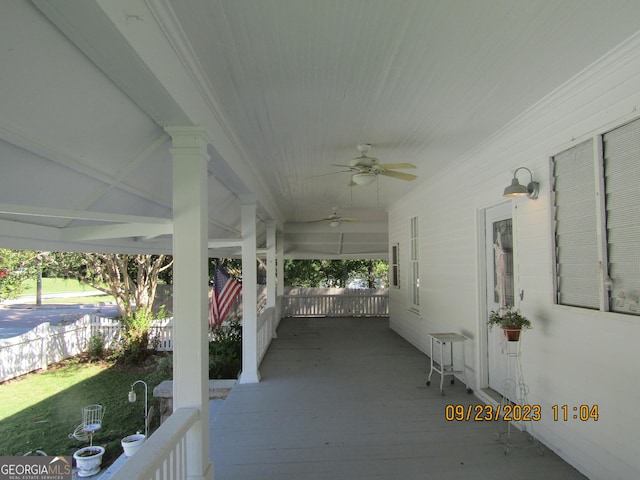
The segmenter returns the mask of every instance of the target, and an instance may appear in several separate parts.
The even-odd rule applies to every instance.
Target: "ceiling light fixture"
[[[365,173],[357,173],[352,176],[352,180],[356,185],[363,186],[372,184],[376,181],[377,175],[373,173],[363,172]]]
[[[331,227],[335,228],[339,226],[340,226],[341,223],[340,220],[333,220],[329,223],[330,227]]]
[[[525,196],[531,199],[535,199],[538,198],[539,188],[539,183],[533,181],[532,172],[526,167],[518,167],[515,171],[510,185],[504,189],[503,196],[509,198]],[[525,170],[529,172],[530,176],[530,182],[525,186],[520,184],[516,176],[519,170]]]

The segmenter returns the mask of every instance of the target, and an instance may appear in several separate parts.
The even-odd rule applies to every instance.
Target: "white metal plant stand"
[[[101,428],[102,420],[104,413],[104,409],[102,405],[96,404],[87,406],[82,409],[83,418],[82,423],[82,430],[87,433],[90,439],[90,446],[92,446],[93,435]]]
[[[504,453],[508,454],[511,448],[516,446],[512,443],[511,432],[512,422],[530,441],[529,447],[535,447],[539,455],[545,454],[542,446],[534,436],[534,427],[533,412],[528,409],[533,408],[529,403],[528,399],[529,387],[525,384],[521,361],[521,344],[522,332],[518,341],[507,341],[505,332],[505,344],[504,351],[506,366],[506,375],[503,384],[503,394],[500,407],[506,425],[506,429],[495,434],[499,443],[504,435]],[[505,413],[509,414],[512,420],[505,420]]]

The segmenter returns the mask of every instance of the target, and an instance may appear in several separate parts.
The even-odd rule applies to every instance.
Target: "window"
[[[555,156],[553,160],[554,170],[555,212],[555,237],[557,300],[559,304],[599,309],[600,305],[599,296],[597,228],[594,160],[593,149],[593,141],[589,140]]]
[[[401,287],[400,286],[399,275],[399,244],[397,243],[392,246],[391,267],[392,285],[397,288]]]
[[[558,304],[640,315],[640,187],[640,119],[576,145],[552,158],[553,168],[555,211],[556,300]]]
[[[640,279],[640,119],[605,134],[603,138],[604,162],[604,180],[606,196],[605,206],[606,212],[606,223],[608,274],[612,283],[610,303],[612,311],[639,315]]]
[[[496,268],[493,268],[494,302],[500,305],[514,305],[514,287],[513,256],[513,247],[512,218],[501,220],[493,222],[494,265],[496,265],[496,257],[498,249],[503,258],[504,271],[500,273],[505,277],[503,283],[504,289],[498,288],[498,273]]]
[[[418,217],[412,217],[410,220],[410,287],[411,285],[410,299],[412,307],[416,309],[419,307],[419,264],[418,260],[419,244]]]

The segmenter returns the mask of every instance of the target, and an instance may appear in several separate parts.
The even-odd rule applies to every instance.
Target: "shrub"
[[[124,327],[124,331],[119,358],[119,361],[125,364],[132,364],[142,362],[146,359],[149,354],[149,332],[152,322],[155,318],[164,318],[165,314],[165,309],[163,305],[156,315],[143,309],[137,310],[129,317],[122,318],[122,323]]]
[[[156,353],[150,360],[151,364],[148,369],[150,373],[147,374],[147,382],[151,388],[151,385],[156,386],[165,380],[171,380],[173,377],[173,356],[172,352],[164,352],[160,353]]]
[[[91,360],[101,360],[105,358],[105,338],[102,333],[98,333],[89,337],[88,348],[88,355]]]
[[[238,374],[242,368],[242,328],[241,323],[237,320],[233,320],[227,325],[217,327],[213,332],[214,340],[209,342],[209,379],[237,378]]]

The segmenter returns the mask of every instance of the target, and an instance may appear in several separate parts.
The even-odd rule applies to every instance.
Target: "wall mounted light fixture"
[[[514,197],[527,196],[531,199],[535,199],[538,197],[539,189],[539,183],[533,181],[532,172],[526,167],[518,167],[515,171],[510,185],[504,189],[503,196],[511,198]],[[517,178],[517,174],[519,170],[525,170],[529,172],[530,176],[530,182],[525,186],[520,184]]]

